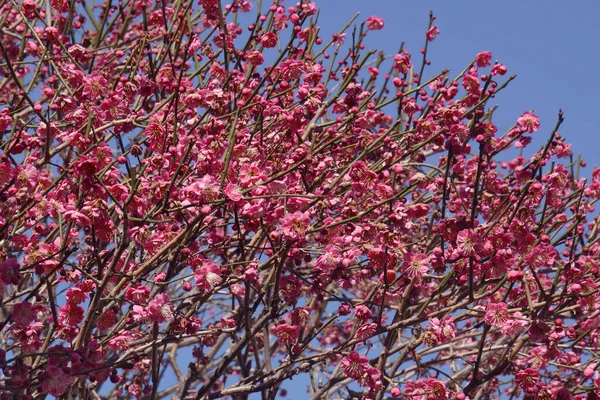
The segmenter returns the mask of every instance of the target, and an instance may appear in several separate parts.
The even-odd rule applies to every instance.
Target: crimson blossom
[[[395,397],[417,400],[517,398],[538,399],[594,399],[600,397],[597,356],[600,343],[600,236],[593,206],[600,196],[600,169],[587,180],[578,175],[584,164],[561,135],[562,111],[554,128],[542,127],[536,114],[525,110],[504,133],[494,121],[495,98],[513,79],[488,50],[477,54],[461,71],[432,73],[427,51],[441,31],[432,15],[422,36],[424,47],[416,57],[403,47],[389,56],[364,47],[366,35],[381,35],[386,21],[376,16],[353,22],[331,36],[320,33],[317,6],[311,2],[187,0],[129,0],[100,2],[23,0],[2,3],[0,47],[0,399],[40,399],[50,395],[65,399],[242,399],[287,397],[318,399],[381,399]]]

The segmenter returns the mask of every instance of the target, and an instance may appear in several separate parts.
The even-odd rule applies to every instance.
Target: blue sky
[[[420,57],[419,50],[423,45],[429,10],[433,11],[441,33],[429,47],[429,58],[432,62],[429,72],[433,74],[449,67],[456,74],[480,51],[491,51],[495,59],[507,66],[509,75],[517,74],[517,78],[488,105],[500,105],[495,114],[495,121],[501,130],[509,128],[524,111],[533,110],[540,118],[542,126],[536,135],[544,142],[556,122],[558,110],[562,107],[566,119],[559,133],[571,143],[574,155],[581,153],[588,166],[583,174],[589,176],[593,165],[600,165],[600,112],[596,98],[600,90],[600,23],[600,0],[557,1],[523,0],[484,1],[468,0],[407,1],[403,0],[315,0],[321,11],[319,22],[325,38],[342,27],[356,12],[360,12],[358,22],[373,14],[385,19],[385,29],[370,34],[366,43],[367,47],[381,49],[388,54],[395,54],[401,41],[405,41],[405,48]],[[526,156],[534,152],[527,148]]]

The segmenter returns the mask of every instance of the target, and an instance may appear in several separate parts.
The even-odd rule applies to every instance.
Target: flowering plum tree
[[[365,49],[364,36],[385,26],[382,18],[370,17],[327,38],[319,33],[316,5],[308,1],[286,4],[235,0],[226,5],[216,0],[111,1],[27,0],[1,2],[0,78],[0,398],[94,398],[272,399],[293,389],[299,399],[379,399],[402,396],[416,400],[505,398],[594,399],[600,395],[597,357],[600,334],[600,243],[593,205],[600,196],[600,169],[587,181],[578,177],[581,165],[559,133],[563,113],[541,149],[525,152],[540,121],[527,111],[504,133],[498,131],[490,102],[513,79],[489,52],[481,52],[459,74],[429,73],[427,48],[439,33],[433,15],[423,38],[425,46],[416,58],[403,48],[390,57]]]

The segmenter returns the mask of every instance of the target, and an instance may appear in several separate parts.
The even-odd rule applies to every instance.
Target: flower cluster
[[[312,1],[131,1],[98,3],[24,0],[0,6],[5,34],[0,37],[0,297],[2,316],[0,323],[0,398],[98,398],[109,392],[115,398],[177,398],[276,397],[294,376],[302,374],[314,398],[383,398],[389,394],[413,399],[520,398],[584,399],[584,393],[600,397],[596,358],[600,337],[600,220],[593,214],[600,195],[600,169],[593,170],[589,181],[578,175],[585,162],[576,160],[560,131],[564,115],[552,129],[527,110],[503,133],[490,105],[514,78],[488,51],[481,52],[457,75],[431,72],[429,54],[441,32],[431,14],[419,58],[405,49],[379,58],[365,47],[365,37],[381,35],[387,21],[374,15],[326,38],[316,24],[318,9]]]

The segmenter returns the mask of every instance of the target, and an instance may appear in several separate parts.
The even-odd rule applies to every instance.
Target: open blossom
[[[490,72],[490,73],[492,76],[497,75],[502,76],[506,74],[507,70],[506,66],[505,66],[502,64],[495,64],[492,68]]]
[[[557,253],[556,249],[546,244],[541,244],[534,247],[528,255],[524,257],[524,261],[532,268],[535,269],[548,266],[553,266]]]
[[[7,285],[17,285],[21,280],[21,275],[17,259],[13,258],[7,258],[4,262],[0,262],[0,281]],[[1,170],[0,172],[0,178],[1,176]]]
[[[416,381],[411,381],[407,382],[404,392],[407,397],[408,398],[416,400],[444,400],[448,399],[448,393],[445,384],[437,379],[429,378],[425,379],[420,379]]]
[[[499,303],[491,303],[487,305],[484,318],[485,323],[492,326],[498,327],[502,327],[509,319],[509,315],[506,303],[501,302]]]
[[[488,51],[484,51],[486,52],[481,52],[476,55],[476,61],[477,67],[481,68],[486,67],[491,65],[492,53]]]
[[[539,372],[533,368],[526,368],[526,369],[517,373],[515,377],[515,383],[522,389],[526,390],[534,386],[539,382],[540,376]]]
[[[344,357],[342,360],[342,365],[344,372],[346,376],[354,379],[358,379],[362,376],[369,365],[369,361],[367,357],[358,355],[360,354],[355,351],[351,351],[348,356]]]
[[[37,316],[37,312],[35,308],[31,303],[27,302],[22,302],[14,305],[13,310],[11,316],[12,319],[18,327],[22,327],[26,326],[30,323],[35,320]]]
[[[304,213],[297,211],[292,214],[287,214],[283,217],[282,222],[282,232],[284,237],[289,240],[299,240],[304,239],[307,230],[310,224],[310,217],[308,213]]]
[[[438,36],[440,32],[437,26],[435,25],[428,30],[427,29],[426,36],[428,41],[432,41]]]
[[[519,312],[515,312],[512,316],[512,318],[508,319],[505,324],[501,328],[501,332],[505,335],[511,336],[515,337],[525,330],[529,323],[524,319],[522,314]]]
[[[370,319],[372,315],[372,312],[367,306],[363,305],[359,305],[355,307],[355,312],[356,318],[357,318],[362,321],[364,321]]]
[[[59,308],[59,322],[66,326],[73,326],[78,324],[82,322],[84,317],[84,310],[82,306],[74,305],[69,303],[64,306]]]
[[[174,318],[173,309],[173,305],[171,304],[169,295],[165,293],[158,294],[148,303],[146,318],[152,321],[161,323],[165,321],[172,321]]]
[[[474,230],[470,229],[464,229],[458,233],[456,241],[457,243],[457,248],[461,255],[468,257],[473,256],[479,251],[480,247],[480,239],[478,234]]]
[[[64,373],[63,369],[56,366],[48,366],[42,375],[41,380],[41,388],[43,393],[47,393],[54,396],[58,396],[66,392],[69,387],[74,381],[72,376]]]
[[[384,21],[383,19],[376,16],[371,16],[366,19],[367,25],[367,27],[371,30],[381,30],[384,26]]]
[[[203,266],[197,269],[194,273],[194,278],[196,282],[196,285],[200,291],[201,290],[207,291],[211,290],[221,283],[222,280],[221,275],[221,271],[220,267],[209,260],[206,260]]]
[[[373,336],[377,330],[377,324],[375,323],[363,323],[357,330],[355,334],[355,338],[358,340],[365,340]]]
[[[404,262],[402,265],[403,270],[410,279],[420,279],[428,272],[429,262],[427,254],[416,254],[411,252],[407,252],[404,258]]]
[[[434,333],[439,343],[446,343],[455,337],[456,327],[454,323],[451,315],[447,315],[443,320],[436,318],[430,318],[429,321],[430,325],[426,328],[430,331]]]
[[[522,132],[531,133],[535,132],[535,131],[539,130],[540,126],[539,118],[534,114],[530,112],[524,112],[521,116],[517,121],[517,126]]]
[[[274,332],[280,342],[285,345],[292,345],[296,343],[298,338],[300,327],[287,324],[283,324],[275,327]]]

